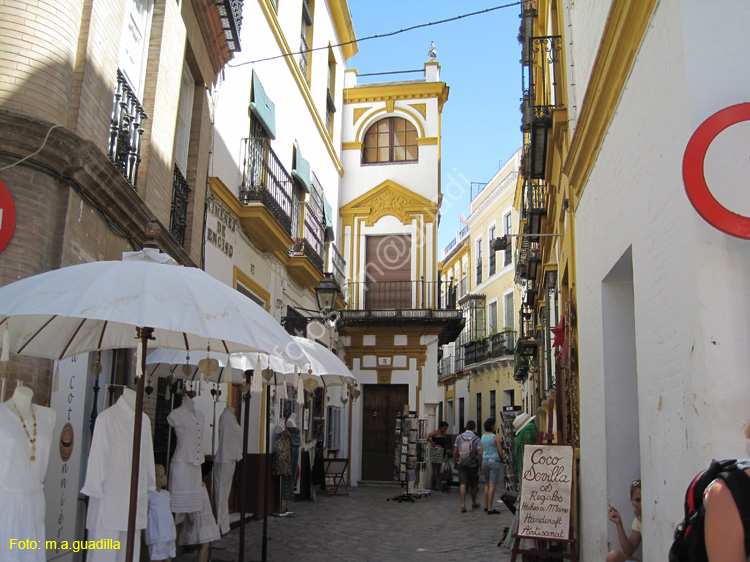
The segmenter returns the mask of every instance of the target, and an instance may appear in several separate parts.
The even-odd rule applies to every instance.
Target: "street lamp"
[[[316,295],[319,309],[321,314],[324,316],[334,309],[336,301],[341,292],[338,283],[333,277],[331,273],[325,273],[324,276],[315,288]]]

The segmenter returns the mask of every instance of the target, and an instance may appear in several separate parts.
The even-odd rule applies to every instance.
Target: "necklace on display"
[[[30,461],[36,461],[35,453],[36,447],[35,445],[37,436],[37,422],[33,407],[33,404],[30,404],[33,420],[33,439],[30,434],[23,417],[15,404],[14,403],[14,408],[16,411],[22,424],[27,437],[31,444],[31,452]]]

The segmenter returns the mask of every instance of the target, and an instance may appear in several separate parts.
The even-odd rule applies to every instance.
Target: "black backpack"
[[[750,467],[750,459],[733,459],[718,461],[713,459],[708,469],[702,471],[695,476],[686,490],[684,505],[685,518],[675,530],[674,539],[669,552],[669,562],[708,562],[705,542],[704,529],[705,508],[703,501],[704,490],[716,479],[720,478],[725,481],[738,508],[743,524],[746,556],[750,551],[750,478],[744,470]]]

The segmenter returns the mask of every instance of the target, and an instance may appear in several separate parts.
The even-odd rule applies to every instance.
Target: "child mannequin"
[[[145,541],[149,548],[150,560],[155,561],[165,561],[170,562],[176,554],[176,530],[173,517],[170,508],[170,493],[162,488],[167,484],[166,470],[163,465],[157,464],[155,468],[155,475],[156,491],[148,491],[148,523],[145,535]]]

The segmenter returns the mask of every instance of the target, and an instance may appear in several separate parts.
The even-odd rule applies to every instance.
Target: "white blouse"
[[[101,528],[127,532],[130,496],[133,441],[135,414],[122,396],[115,404],[98,415],[96,422],[88,461],[85,484],[80,492],[97,500],[90,505],[87,517],[87,529]],[[136,529],[144,529],[147,524],[148,490],[155,490],[155,471],[150,420],[146,415],[142,414],[141,446],[136,519]]]
[[[223,463],[234,462],[242,458],[242,430],[233,412],[228,409],[224,409],[219,419],[219,429],[218,448],[214,461],[218,463]]]
[[[202,442],[205,418],[202,412],[196,408],[191,412],[187,407],[183,405],[171,412],[167,418],[168,423],[174,428],[177,435],[177,443],[172,462],[183,462],[192,464],[198,466],[204,462],[205,456],[202,452],[201,445]]]

